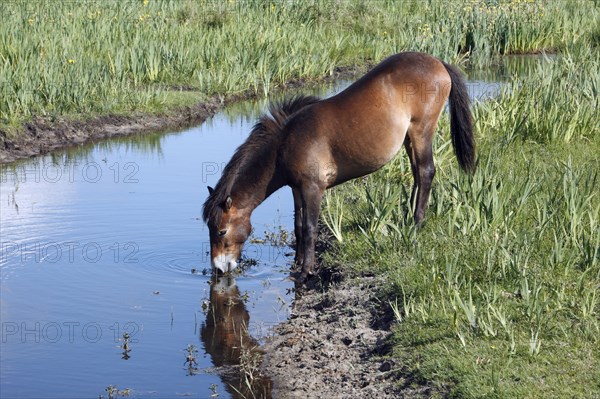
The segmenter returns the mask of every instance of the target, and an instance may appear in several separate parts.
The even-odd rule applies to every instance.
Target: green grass
[[[600,29],[598,25],[599,13],[595,2],[583,0],[540,2],[498,0],[461,2],[429,1],[261,1],[252,0],[228,1],[179,0],[165,1],[147,0],[114,2],[110,1],[39,1],[2,1],[0,7],[4,20],[0,27],[0,128],[17,128],[33,116],[55,117],[70,116],[85,117],[106,113],[155,112],[199,101],[213,94],[224,95],[249,91],[264,96],[289,79],[315,79],[332,74],[336,67],[376,62],[391,54],[406,50],[417,50],[431,53],[453,63],[469,62],[478,68],[494,62],[494,55],[506,53],[525,53],[564,49],[580,42],[598,41]],[[177,85],[195,91],[184,95],[173,90]]]
[[[499,98],[475,105],[475,112],[479,165],[472,178],[459,172],[450,144],[447,114],[442,118],[435,145],[436,176],[424,227],[417,232],[405,214],[412,181],[408,160],[404,154],[372,176],[343,185],[330,193],[323,213],[342,238],[326,256],[326,262],[342,265],[350,272],[360,274],[367,270],[382,276],[388,283],[379,295],[392,306],[397,322],[393,329],[393,352],[403,366],[403,379],[398,383],[413,384],[427,383],[459,398],[600,397],[600,141],[599,102],[600,54],[597,47],[581,45],[560,53],[551,63],[543,63],[526,78],[514,78]]]

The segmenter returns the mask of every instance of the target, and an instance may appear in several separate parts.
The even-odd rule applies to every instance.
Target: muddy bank
[[[129,115],[104,115],[82,120],[74,120],[66,118],[35,117],[25,123],[19,132],[11,134],[0,129],[0,164],[8,163],[20,159],[47,153],[53,150],[83,144],[87,142],[100,140],[137,133],[150,133],[169,130],[176,130],[199,124],[229,104],[239,101],[258,97],[256,92],[248,91],[240,94],[224,96],[220,95],[214,95],[207,101],[190,106],[175,109],[158,114],[136,113]],[[365,65],[337,68],[333,75],[317,80],[296,79],[285,83],[277,89],[281,91],[310,85],[316,85],[339,79],[350,79],[367,70],[372,62],[366,61]],[[184,90],[190,90],[191,88],[182,87],[173,89]]]
[[[115,115],[108,115],[96,117],[82,121],[75,121],[66,119],[52,120],[45,118],[37,117],[24,124],[23,129],[15,138],[8,136],[6,132],[0,131],[0,164],[47,153],[54,150],[93,141],[142,132],[147,133],[165,130],[182,128],[193,124],[200,123],[218,111],[222,106],[215,98],[209,101],[192,106],[175,110],[167,114],[155,115],[141,114],[125,116]]]
[[[355,398],[417,398],[428,397],[433,394],[432,387],[414,383],[408,375],[404,374],[402,365],[394,359],[391,352],[390,329],[394,320],[390,307],[375,296],[384,282],[373,276],[346,277],[339,271],[323,270],[308,289],[297,295],[290,319],[276,327],[274,336],[264,345],[265,355],[263,359],[262,372],[271,378],[273,383],[272,397],[277,399],[296,398],[316,398],[321,397],[330,399]]]
[[[333,283],[329,288],[316,287],[295,298],[291,319],[275,328],[276,335],[264,347],[266,353],[263,360],[263,372],[273,380],[273,398],[308,398],[312,397],[341,398],[356,398],[363,397],[394,398],[398,397],[394,375],[395,362],[385,359],[389,329],[375,327],[373,317],[375,310],[372,296],[378,283],[373,277]]]

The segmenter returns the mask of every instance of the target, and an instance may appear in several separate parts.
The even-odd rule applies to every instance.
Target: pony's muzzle
[[[212,265],[213,269],[218,269],[223,273],[227,273],[233,271],[238,265],[237,258],[230,254],[222,254],[217,256],[212,259]]]

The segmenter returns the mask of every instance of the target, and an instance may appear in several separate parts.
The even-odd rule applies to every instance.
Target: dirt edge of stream
[[[374,274],[357,275],[337,266],[323,266],[321,254],[331,249],[332,238],[324,224],[319,223],[319,239],[317,245],[320,266],[316,275],[303,287],[296,286],[290,318],[277,326],[263,347],[264,353],[260,372],[272,380],[272,397],[277,399],[310,398],[344,399],[351,398],[426,398],[433,396],[444,397],[444,388],[415,379],[393,354],[392,328],[396,320],[390,304],[381,298],[385,281]]]

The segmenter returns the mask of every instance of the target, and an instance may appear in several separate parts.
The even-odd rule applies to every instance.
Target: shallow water
[[[252,353],[270,332],[271,327],[288,317],[292,296],[292,283],[286,279],[291,260],[289,247],[264,244],[246,244],[245,257],[259,261],[233,281],[221,280],[211,285],[208,232],[200,216],[208,185],[214,185],[235,148],[248,136],[257,114],[266,108],[266,101],[249,101],[232,106],[200,126],[176,133],[141,135],[107,141],[4,166],[0,174],[1,249],[0,256],[0,312],[2,335],[0,354],[0,390],[3,398],[76,398],[108,396],[106,387],[130,388],[132,397],[209,397],[216,393],[219,398],[237,396],[231,385],[239,387],[241,383],[235,369],[223,374],[220,367],[238,363],[240,355]],[[275,193],[255,211],[252,221],[257,238],[292,230],[292,195],[286,187]],[[496,74],[469,82],[471,96],[482,99],[497,94],[503,77]],[[316,90],[320,96],[346,88],[348,81]],[[259,380],[253,388],[269,392],[269,381]],[[192,352],[195,361],[186,362],[188,345],[194,345],[199,352]],[[130,334],[125,348],[123,334]]]

